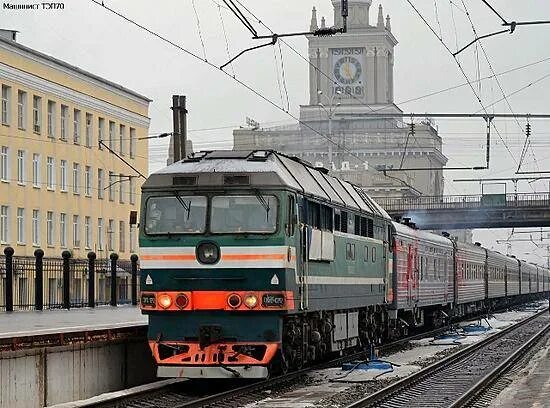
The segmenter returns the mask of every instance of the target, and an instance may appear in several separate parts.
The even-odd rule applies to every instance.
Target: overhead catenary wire
[[[489,113],[485,107],[481,98],[478,94],[460,62],[445,42],[437,36],[438,35],[426,19],[413,3],[411,0],[406,0],[423,22],[434,35],[453,58],[459,69],[462,74],[468,83],[478,102],[481,106],[484,112],[490,117]],[[497,134],[500,139],[506,147],[508,152],[516,164],[518,163],[510,149],[508,148],[506,143],[495,124],[491,120],[491,123]]]
[[[160,40],[174,47],[195,59],[200,61],[230,78],[237,83],[275,108],[283,112],[301,124],[302,126],[323,137],[330,143],[334,144],[339,148],[348,152],[351,156],[358,160],[363,164],[363,160],[352,151],[336,143],[328,137],[317,130],[283,107],[278,104],[248,84],[218,67],[195,53],[169,39],[138,22],[130,18],[110,7],[98,0],[89,0],[93,3],[101,7],[120,18],[146,32]],[[405,181],[395,177],[386,175],[386,177],[396,180],[421,194],[418,190]]]

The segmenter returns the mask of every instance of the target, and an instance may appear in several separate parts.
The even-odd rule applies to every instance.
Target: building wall
[[[15,249],[17,255],[30,257],[39,246],[49,256],[59,256],[64,249],[73,251],[73,257],[83,258],[92,249],[101,257],[113,251],[126,259],[136,248],[137,235],[134,231],[130,242],[129,211],[138,209],[140,188],[144,179],[105,148],[98,147],[100,138],[144,175],[148,172],[148,142],[136,140],[147,136],[149,127],[148,110],[149,100],[123,88],[9,41],[0,40],[0,83],[5,90],[9,88],[9,98],[3,98],[0,131],[0,152],[7,153],[7,174],[0,169],[0,244],[0,251],[8,245]],[[24,120],[21,127],[18,118],[18,91],[26,92],[26,102],[23,106]],[[34,128],[33,98],[39,96],[40,128]],[[62,134],[62,105],[68,110],[65,138]],[[61,241],[61,215],[65,213],[65,246]],[[18,232],[18,209],[23,209],[23,232]],[[38,233],[33,233],[33,211],[38,211]],[[54,179],[48,177],[48,158],[53,159]],[[61,161],[66,161],[66,183],[62,183]],[[109,172],[115,175],[112,195],[109,194]],[[80,112],[80,119],[76,124],[79,136],[75,137],[75,108]],[[114,140],[110,142],[109,126],[111,121],[114,125]],[[86,217],[89,217],[90,227],[89,240],[85,231]],[[52,240],[48,242],[48,224],[53,225]],[[100,117],[104,122],[103,136],[99,132]],[[50,125],[49,104],[55,106]],[[24,154],[22,175],[18,157]],[[33,159],[35,154],[38,159],[38,178]],[[99,219],[103,219],[102,238],[98,227]],[[90,169],[90,182],[86,181],[86,168]],[[73,183],[73,169],[76,164],[78,171]],[[53,221],[48,223],[48,212],[53,213]],[[100,168],[104,174],[101,183],[98,177]],[[109,219],[115,227],[109,233]],[[72,221],[77,221],[77,236]],[[109,246],[109,237],[112,237],[113,245]],[[120,135],[121,125],[125,133]]]

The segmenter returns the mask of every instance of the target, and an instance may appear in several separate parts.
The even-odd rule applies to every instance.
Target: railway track
[[[185,408],[227,406],[237,406],[265,397],[265,391],[269,389],[283,389],[287,386],[292,386],[302,376],[311,371],[340,365],[344,363],[365,357],[366,353],[363,351],[348,355],[294,372],[266,380],[244,385],[233,382],[229,384],[227,380],[223,381],[211,381],[207,384],[203,382],[190,380],[174,384],[170,384],[151,390],[145,390],[141,387],[134,393],[118,393],[102,401],[93,400],[78,404],[80,408],[88,407],[111,408]],[[384,351],[404,345],[411,341],[440,334],[447,328],[441,328],[428,332],[424,332],[383,345],[379,350]]]
[[[207,383],[203,381],[185,380],[175,384],[169,384],[153,390],[140,390],[134,393],[125,392],[105,399],[101,401],[92,401],[80,403],[78,407],[121,408],[184,408],[241,406],[265,398],[267,390],[275,390],[279,392],[292,387],[308,372],[341,365],[346,362],[364,358],[367,353],[361,351],[291,373],[266,380],[243,385],[242,381],[231,382],[225,381],[211,381]],[[386,352],[404,345],[413,340],[440,335],[448,329],[441,328],[428,332],[424,332],[383,345],[379,350]],[[536,315],[496,335],[507,332],[511,329],[530,321],[538,315]],[[367,405],[351,405],[355,407],[372,406],[367,399],[363,400]],[[464,350],[469,350],[474,346],[470,346]],[[418,405],[424,407],[427,405]]]
[[[364,408],[373,407],[382,408],[415,407],[422,408],[429,407],[454,408],[466,406],[478,398],[510,368],[531,348],[550,333],[550,314],[545,310],[484,340],[465,348],[450,356],[424,369],[348,406],[347,408]]]

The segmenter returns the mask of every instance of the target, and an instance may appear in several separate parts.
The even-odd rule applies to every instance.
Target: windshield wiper
[[[187,218],[188,221],[190,217],[191,205],[191,200],[187,203],[184,201],[177,191],[175,192],[174,193],[176,198],[182,206],[186,212]]]
[[[255,191],[256,197],[266,211],[266,221],[270,220],[269,219],[269,214],[270,208],[268,200],[266,200],[264,196],[260,193],[260,191],[256,189]]]

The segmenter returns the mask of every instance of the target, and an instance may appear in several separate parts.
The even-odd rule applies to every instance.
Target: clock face
[[[364,99],[366,95],[366,48],[355,47],[353,48],[335,48],[330,50],[331,56],[331,64],[335,80],[332,89],[332,94],[339,94],[341,99],[355,99],[359,98]]]
[[[361,79],[362,73],[362,66],[358,59],[354,57],[350,56],[345,56],[337,60],[334,65],[334,75],[338,82],[344,85],[349,85],[357,83]]]

